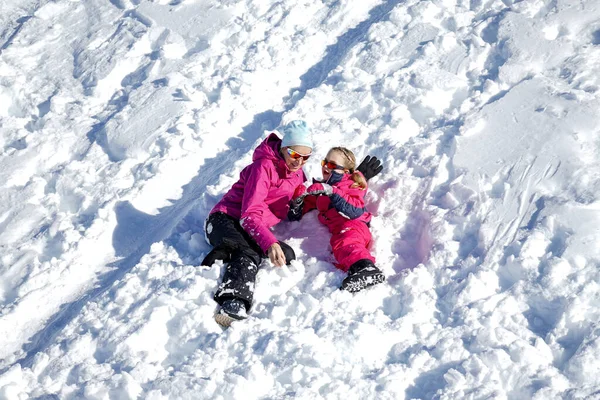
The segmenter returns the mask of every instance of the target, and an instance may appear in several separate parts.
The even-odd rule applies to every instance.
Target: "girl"
[[[215,318],[220,325],[229,326],[232,321],[246,318],[252,303],[255,280],[262,257],[267,256],[276,267],[288,264],[295,259],[295,254],[290,246],[276,239],[269,229],[287,216],[288,206],[296,187],[307,180],[302,167],[311,155],[313,146],[310,130],[305,121],[297,120],[289,123],[282,128],[283,140],[273,133],[256,148],[253,155],[253,162],[242,170],[239,179],[210,212],[205,228],[207,240],[215,248],[202,260],[202,265],[209,266],[219,259],[228,262],[223,279],[214,297],[220,308]]]
[[[365,209],[364,198],[367,188],[367,181],[362,173],[354,170],[356,162],[354,154],[348,149],[341,147],[333,147],[327,154],[322,163],[323,182],[314,183],[307,188],[303,185],[297,186],[288,216],[289,220],[298,220],[307,212],[316,208],[319,212],[318,218],[320,222],[327,226],[332,234],[330,242],[334,255],[337,261],[336,267],[348,272],[348,276],[344,279],[341,288],[350,292],[357,292],[367,287],[381,283],[385,281],[385,277],[381,270],[375,266],[375,258],[369,253],[368,246],[372,239],[368,225],[372,215]]]

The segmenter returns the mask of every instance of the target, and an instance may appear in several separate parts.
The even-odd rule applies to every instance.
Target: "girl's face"
[[[299,146],[296,146],[285,147],[281,149],[284,159],[289,170],[293,172],[298,171],[306,162],[310,156],[312,151],[310,147],[297,145]]]
[[[346,158],[343,153],[336,151],[330,151],[324,160],[325,162],[322,168],[323,180],[326,181],[329,179],[332,173],[340,174],[347,173],[348,171],[345,166]]]

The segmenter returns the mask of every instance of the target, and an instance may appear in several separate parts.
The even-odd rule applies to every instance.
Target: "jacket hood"
[[[276,161],[284,159],[280,155],[279,151],[281,147],[282,140],[275,133],[271,133],[255,150],[253,154],[253,162],[262,159],[268,159]]]
[[[261,159],[265,159],[272,160],[279,171],[285,175],[292,173],[289,169],[283,157],[280,152],[282,141],[276,133],[271,133],[255,150],[253,154],[253,162]]]

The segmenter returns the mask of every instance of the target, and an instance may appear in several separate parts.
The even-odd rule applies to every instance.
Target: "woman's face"
[[[327,181],[332,173],[337,173],[342,174],[349,171],[345,167],[346,158],[341,152],[335,151],[330,151],[327,155],[325,159],[326,162],[333,163],[340,167],[344,167],[344,170],[338,169],[331,169],[327,167],[327,165],[322,166],[323,181]]]
[[[301,157],[304,156],[310,156],[312,151],[311,147],[303,146],[291,146],[282,148],[282,153],[287,166],[290,171],[294,172],[300,170],[307,160],[307,157]],[[292,150],[292,155],[289,155],[288,148]]]

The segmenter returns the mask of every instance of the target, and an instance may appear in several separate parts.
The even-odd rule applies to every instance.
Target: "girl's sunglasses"
[[[290,157],[295,160],[302,158],[304,160],[302,161],[307,161],[312,154],[304,155],[299,153],[295,151],[290,148],[287,148],[287,152]]]
[[[325,159],[321,161],[321,163],[322,167],[326,168],[326,169],[331,171],[333,170],[337,170],[344,171],[346,168]]]

